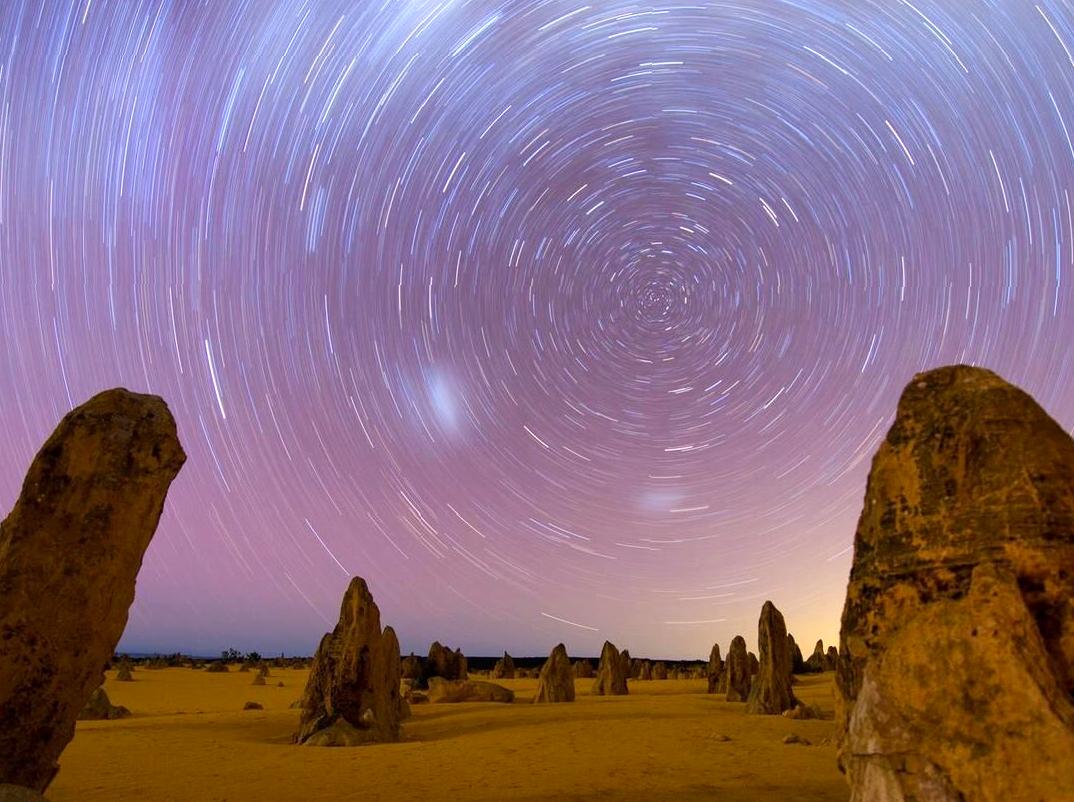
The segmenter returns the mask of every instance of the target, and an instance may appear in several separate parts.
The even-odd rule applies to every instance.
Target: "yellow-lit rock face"
[[[172,416],[161,398],[114,389],[99,394],[66,415],[32,462],[16,505],[0,528],[0,781],[44,790],[56,772],[56,761],[74,733],[74,722],[93,691],[101,684],[103,673],[126,624],[143,555],[157,527],[169,486],[185,461]]]
[[[1074,613],[1070,600],[1074,592],[1074,442],[1030,397],[989,371],[959,366],[918,375],[904,392],[894,424],[874,460],[855,542],[855,554],[843,617],[837,676],[837,718],[841,727],[840,756],[856,800],[947,800],[1074,799],[1074,705]]]
[[[401,665],[398,640],[392,627],[381,628],[379,611],[364,580],[355,576],[343,597],[339,621],[333,631],[324,636],[316,653],[302,700],[302,712],[299,729],[295,736],[296,743],[330,746],[352,745],[369,741],[393,741],[398,739],[402,705],[400,689]],[[317,734],[330,730],[326,736]]]

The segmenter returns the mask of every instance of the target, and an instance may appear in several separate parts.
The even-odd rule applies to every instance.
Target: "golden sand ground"
[[[303,748],[289,744],[299,713],[288,706],[303,692],[307,671],[273,670],[265,686],[252,686],[253,673],[212,674],[188,669],[136,670],[133,683],[117,683],[110,671],[105,685],[113,703],[130,707],[134,717],[117,721],[79,723],[76,736],[62,756],[60,773],[47,794],[53,802],[157,802],[367,800],[698,800],[737,802],[847,800],[848,788],[836,768],[832,722],[745,715],[742,706],[704,694],[704,680],[631,682],[629,697],[589,697],[590,680],[579,680],[574,704],[530,705],[537,680],[502,681],[517,693],[516,704],[417,705],[403,728],[403,742],[350,749]],[[832,712],[831,673],[804,678],[795,691],[803,700]],[[781,739],[792,732],[808,738],[813,746],[784,745]],[[246,700],[262,703],[264,711],[241,711]]]

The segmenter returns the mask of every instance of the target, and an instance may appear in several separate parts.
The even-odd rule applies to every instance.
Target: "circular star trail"
[[[31,457],[66,409],[115,384],[163,395],[176,415],[188,456],[140,576],[125,648],[309,652],[333,619],[348,576],[364,575],[407,652],[438,638],[471,653],[541,654],[562,639],[573,652],[595,654],[604,637],[641,655],[697,657],[741,632],[752,642],[761,601],[772,598],[801,643],[834,638],[867,467],[912,373],[952,361],[987,365],[1028,389],[1067,427],[1074,421],[1074,201],[1074,13],[1059,0],[755,0],[680,2],[617,0],[371,0],[355,2],[8,2],[0,13],[0,425],[5,444],[0,500],[10,507]]]

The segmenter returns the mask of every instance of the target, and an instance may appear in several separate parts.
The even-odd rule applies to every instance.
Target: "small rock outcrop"
[[[420,681],[423,675],[422,660],[412,653],[401,661],[401,675],[403,679],[409,680]]]
[[[468,662],[460,649],[452,650],[436,641],[431,645],[429,654],[424,666],[423,678],[426,684],[431,677],[439,677],[449,680],[466,680],[468,676]]]
[[[748,655],[745,641],[742,636],[736,636],[731,643],[724,669],[726,676],[726,700],[734,702],[745,702],[749,694],[751,679]]]
[[[873,461],[854,544],[854,555],[842,619],[836,678],[840,763],[847,774],[853,802],[919,799],[933,801],[1074,800],[1074,507],[1074,441],[1030,396],[988,371],[959,365],[917,375],[902,394],[894,422]]]
[[[591,695],[628,695],[627,681],[628,677],[629,654],[625,663],[617,648],[609,641],[604,642],[596,677],[591,690]]]
[[[0,526],[0,729],[0,782],[45,790],[57,772],[57,759],[73,736],[76,718],[99,685],[125,626],[143,556],[156,529],[169,487],[185,461],[172,416],[161,398],[114,389],[99,394],[66,415],[33,460],[15,506]]]
[[[835,671],[838,665],[838,651],[837,647],[833,645],[828,647],[825,656],[825,664],[826,670]]]
[[[648,681],[653,679],[652,664],[650,660],[641,660],[638,670],[638,680]]]
[[[652,678],[655,680],[668,680],[668,671],[665,663],[660,661],[657,662],[652,665]]]
[[[77,717],[79,721],[97,720],[112,720],[130,717],[131,713],[129,709],[120,705],[113,705],[103,687],[95,689]]]
[[[806,673],[806,667],[802,652],[792,635],[788,632],[787,639],[787,647],[791,658],[792,674],[801,674]]]
[[[587,660],[578,660],[573,664],[572,669],[574,677],[581,679],[591,679],[594,675],[594,670],[592,664]]]
[[[513,659],[508,653],[504,652],[503,658],[496,663],[491,673],[491,678],[496,679],[515,679],[516,671]]]
[[[560,643],[553,650],[540,671],[537,690],[533,700],[536,703],[550,703],[573,702],[575,698],[572,667],[564,645]]]
[[[814,673],[820,673],[829,669],[824,648],[823,640],[818,640],[816,644],[813,652],[806,662],[806,667],[809,672]]]
[[[769,600],[763,606],[758,625],[759,667],[752,683],[747,702],[746,712],[752,714],[777,715],[796,706],[797,702],[791,688],[792,664],[787,633],[783,616]]]
[[[438,677],[434,677],[429,680],[427,698],[430,703],[496,702],[501,703],[511,703],[514,699],[514,692],[502,686],[489,682],[474,680],[448,680]]]
[[[354,577],[344,595],[339,620],[334,630],[323,637],[316,653],[303,696],[299,731],[294,742],[307,745],[349,745],[374,741],[398,741],[401,700],[401,664],[398,641],[391,627],[381,628],[379,611],[363,579]],[[317,735],[329,729],[329,734]]]
[[[720,678],[723,672],[723,662],[721,655],[719,643],[713,645],[710,654],[706,672],[707,682],[707,693],[712,694],[719,692]]]

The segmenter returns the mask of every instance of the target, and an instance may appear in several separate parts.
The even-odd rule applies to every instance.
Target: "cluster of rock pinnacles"
[[[706,667],[690,672],[631,657],[606,641],[596,671],[586,659],[572,665],[563,643],[556,646],[540,669],[534,703],[572,702],[576,678],[593,679],[592,695],[626,695],[629,681],[704,676],[708,692],[742,704],[747,713],[808,718],[818,713],[794,698],[794,674],[835,670],[839,760],[850,784],[852,802],[1074,800],[1074,441],[1028,395],[986,370],[957,366],[919,374],[902,393],[894,423],[873,461],[857,531],[838,648],[818,642],[807,660],[771,601],[760,611],[756,656],[737,635],[724,656],[714,644]],[[170,413],[161,399],[113,389],[68,413],[34,460],[16,506],[0,527],[0,631],[9,647],[0,652],[0,791],[11,784],[44,792],[79,717],[114,718],[130,712],[112,705],[100,685],[127,618],[140,561],[156,527],[168,488],[185,460]],[[384,626],[365,581],[355,577],[343,597],[339,622],[320,642],[302,699],[297,744],[344,745],[397,740],[411,702],[513,701],[515,694],[500,685],[469,679],[466,656],[434,642],[427,658],[401,657],[394,630]],[[489,674],[493,680],[535,675],[505,653]],[[131,665],[123,661],[116,680],[131,681]]]

